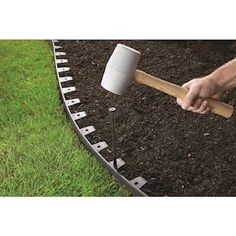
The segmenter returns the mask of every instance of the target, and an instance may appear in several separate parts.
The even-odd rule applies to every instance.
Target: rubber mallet
[[[126,46],[122,44],[117,44],[106,66],[104,74],[101,83],[102,87],[111,92],[120,95],[124,94],[127,90],[127,88],[132,81],[133,80],[141,84],[143,84],[159,90],[174,97],[182,99],[185,97],[188,92],[188,90],[180,86],[160,79],[150,75],[142,71],[136,69],[141,53],[133,48]],[[228,118],[233,114],[233,107],[225,103],[215,99],[209,98],[204,99],[208,101],[208,102],[212,112],[223,117]]]

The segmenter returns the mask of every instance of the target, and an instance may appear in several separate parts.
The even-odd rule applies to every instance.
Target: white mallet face
[[[128,86],[132,80],[141,54],[140,52],[134,49],[127,46],[118,43],[112,54],[106,66],[104,74],[101,83],[102,87],[111,92],[120,95],[124,94],[126,91]]]

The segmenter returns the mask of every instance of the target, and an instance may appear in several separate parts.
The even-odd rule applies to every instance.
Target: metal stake
[[[116,170],[117,168],[117,161],[116,146],[116,140],[115,125],[115,113],[116,109],[115,107],[111,107],[110,109],[109,107],[109,111],[111,119],[111,123],[112,137],[112,149],[113,165]]]

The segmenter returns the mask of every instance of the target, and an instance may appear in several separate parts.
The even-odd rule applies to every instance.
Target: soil
[[[182,110],[176,103],[176,99],[152,88],[133,83],[129,88],[129,92],[123,96],[115,95],[103,89],[100,85],[105,66],[117,43],[121,43],[139,50],[142,54],[137,68],[150,74],[168,81],[181,85],[193,78],[207,75],[226,62],[235,57],[236,53],[236,41],[206,41],[202,40],[192,41],[146,41],[134,40],[124,41],[100,40],[84,41],[59,41],[58,45],[62,45],[69,61],[67,66],[71,67],[71,71],[60,75],[72,75],[74,80],[63,83],[63,87],[76,86],[77,91],[66,95],[67,99],[79,97],[82,103],[71,107],[71,112],[86,111],[87,117],[78,121],[79,128],[94,124],[96,131],[86,136],[93,144],[102,141],[106,141],[110,147],[100,152],[107,160],[111,160],[111,129],[108,108],[113,106],[117,109],[116,116],[117,154],[127,163],[118,170],[127,178],[131,179],[141,175],[149,182],[141,188],[148,196],[236,196],[236,117],[235,112],[229,120],[213,114],[209,115],[202,115]],[[236,105],[236,89],[226,92],[222,100],[234,106]]]

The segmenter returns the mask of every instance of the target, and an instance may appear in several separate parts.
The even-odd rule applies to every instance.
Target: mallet
[[[106,67],[101,84],[105,89],[111,92],[116,94],[121,95],[125,93],[129,84],[130,84],[133,79],[137,82],[151,87],[159,90],[174,97],[182,99],[185,97],[189,90],[177,85],[160,79],[150,75],[142,71],[136,69],[141,53],[133,48],[126,46],[122,44],[117,44],[117,45],[106,66]],[[231,117],[233,111],[233,107],[225,103],[215,99],[209,98],[205,98],[208,102],[212,112],[223,117],[227,118]]]

